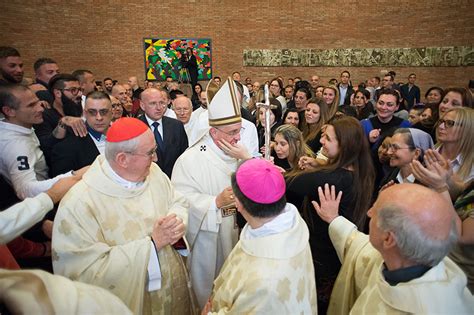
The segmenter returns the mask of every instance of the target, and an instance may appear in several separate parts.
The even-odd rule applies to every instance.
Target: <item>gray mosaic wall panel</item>
[[[470,46],[457,46],[455,47],[436,47],[414,48],[377,48],[333,49],[264,49],[244,50],[243,55],[243,65],[254,67],[337,67],[343,66],[352,67],[379,67],[383,66],[416,67],[443,67],[474,66],[474,47]]]

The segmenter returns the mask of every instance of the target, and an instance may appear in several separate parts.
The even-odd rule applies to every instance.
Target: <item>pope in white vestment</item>
[[[212,140],[211,136],[207,135],[197,143],[182,154],[178,159],[173,169],[172,182],[176,189],[186,197],[190,205],[189,214],[189,222],[186,237],[192,250],[189,259],[191,279],[199,304],[202,307],[209,297],[213,282],[225,260],[238,240],[238,230],[235,214],[224,216],[221,210],[217,208],[215,202],[216,196],[220,194],[226,187],[230,186],[230,177],[237,167],[237,160],[224,154]]]
[[[208,99],[210,103],[208,108],[210,129],[205,136],[183,153],[176,162],[172,174],[172,182],[176,189],[185,196],[189,203],[189,221],[186,236],[191,248],[191,252],[188,261],[192,284],[200,307],[202,308],[210,296],[213,282],[225,260],[238,240],[238,231],[235,208],[228,202],[222,205],[218,205],[218,196],[231,194],[230,185],[230,177],[237,167],[238,160],[226,154],[217,143],[221,140],[226,140],[232,145],[236,144],[240,139],[241,124],[240,109],[235,96],[235,83],[228,79],[214,95],[210,95],[208,86]],[[228,193],[223,192],[228,188]]]

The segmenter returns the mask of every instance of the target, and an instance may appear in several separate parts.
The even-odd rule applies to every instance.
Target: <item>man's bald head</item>
[[[455,212],[451,203],[446,200],[437,192],[417,184],[398,184],[390,187],[381,192],[373,208],[369,211],[373,220],[375,211],[377,227],[384,232],[393,232],[401,257],[418,264],[422,264],[431,266],[435,265],[447,255],[457,240],[458,235],[455,222]],[[371,241],[373,241],[373,233],[371,225]]]
[[[127,92],[125,87],[121,84],[115,84],[112,88],[111,94],[116,98],[122,103],[122,105],[126,103],[127,99]]]
[[[183,124],[187,124],[189,121],[191,117],[192,111],[192,103],[190,99],[188,97],[184,96],[180,96],[175,99],[173,103],[173,109],[175,112],[178,120],[180,120]]]

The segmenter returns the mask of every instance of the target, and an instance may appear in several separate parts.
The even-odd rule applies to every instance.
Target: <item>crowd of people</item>
[[[26,80],[20,53],[13,47],[0,47],[0,168],[2,196],[0,206],[0,312],[179,314],[263,314],[433,313],[474,313],[474,204],[473,181],[474,114],[472,90],[462,87],[430,87],[423,100],[413,72],[401,83],[393,70],[352,85],[350,72],[346,70],[326,84],[316,74],[306,79],[275,77],[261,83],[234,73],[226,79],[216,76],[203,87],[193,75],[190,89],[168,77],[164,82],[144,82],[143,89],[135,75],[120,83],[109,77],[97,82],[91,70],[79,69],[71,73],[61,73],[57,61],[43,57],[34,62],[35,80]],[[185,60],[193,60],[193,49],[188,49]]]

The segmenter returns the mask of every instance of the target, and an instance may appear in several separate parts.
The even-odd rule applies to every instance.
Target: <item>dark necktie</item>
[[[158,122],[154,122],[152,125],[154,128],[154,135],[156,142],[158,146],[158,149],[162,152],[164,152],[164,143],[160,133],[159,132],[158,128],[159,124]]]

